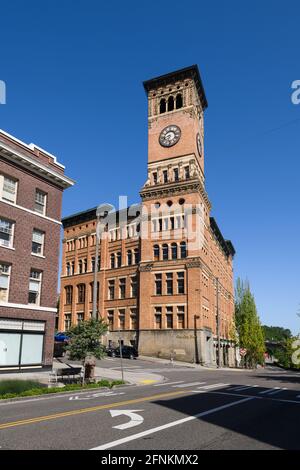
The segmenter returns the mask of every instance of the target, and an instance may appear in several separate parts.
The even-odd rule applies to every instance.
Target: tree
[[[94,357],[100,360],[105,355],[103,346],[100,341],[101,337],[107,332],[108,326],[101,317],[99,320],[93,319],[87,321],[83,321],[74,326],[71,327],[67,334],[70,338],[70,342],[66,349],[69,351],[70,359],[82,361],[85,367],[88,357]]]
[[[263,325],[262,327],[264,331],[265,339],[267,341],[273,341],[280,342],[292,337],[291,331],[282,327],[275,326],[271,326]]]
[[[262,329],[257,311],[255,301],[250,289],[248,281],[245,283],[238,278],[236,288],[235,313],[235,322],[237,331],[239,346],[246,349],[247,351],[244,361],[245,366],[249,367],[253,367],[264,362],[264,355],[265,349],[263,328]]]

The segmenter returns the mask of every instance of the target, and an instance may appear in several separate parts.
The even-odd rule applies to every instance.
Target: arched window
[[[178,250],[177,245],[176,243],[172,243],[171,248],[172,258],[173,260],[177,259],[178,255]]]
[[[134,252],[134,264],[138,264],[140,260],[139,257],[140,259],[139,254],[139,249],[135,249]]]
[[[181,258],[185,258],[187,257],[186,242],[181,242],[180,245],[180,250]]]
[[[113,252],[110,256],[110,265],[111,269],[115,268],[115,255]]]
[[[127,263],[128,265],[132,265],[132,252],[133,251],[129,250],[127,252]]]
[[[168,111],[173,111],[174,109],[174,100],[173,96],[170,96],[168,99]]]
[[[168,260],[168,246],[167,244],[163,244],[162,247],[163,260]]]
[[[73,287],[71,286],[66,286],[65,289],[65,304],[68,305],[72,304],[73,291]]]
[[[122,261],[121,256],[121,252],[118,252],[117,255],[117,266],[118,268],[121,267]]]
[[[158,261],[160,256],[160,249],[159,245],[154,245],[153,250],[153,254],[155,262],[156,261]]]
[[[176,109],[182,108],[183,104],[182,95],[180,94],[179,93],[176,97]]]
[[[166,111],[166,101],[163,97],[160,101],[160,114],[165,113]]]
[[[85,301],[85,284],[79,284],[78,287],[78,303],[84,303]]]
[[[82,260],[79,260],[78,265],[78,270],[79,274],[82,274],[83,270],[83,264]]]

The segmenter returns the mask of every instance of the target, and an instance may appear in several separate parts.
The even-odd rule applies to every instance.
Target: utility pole
[[[217,331],[218,351],[218,361],[217,365],[219,369],[221,366],[221,353],[220,334],[220,321],[219,302],[219,279],[220,278],[216,277],[216,298],[217,318]]]
[[[106,216],[113,208],[113,206],[109,204],[102,204],[97,207],[96,212],[97,223],[96,224],[96,239],[95,260],[94,267],[93,290],[93,297],[92,318],[97,320],[97,280],[98,274],[99,252],[99,244],[102,231],[103,231],[104,225],[99,219]]]

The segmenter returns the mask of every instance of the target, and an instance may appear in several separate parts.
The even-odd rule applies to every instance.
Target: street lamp
[[[104,218],[114,207],[110,204],[102,204],[97,207],[96,212],[97,223],[96,224],[96,244],[95,259],[94,268],[93,291],[93,297],[92,318],[97,320],[97,275],[98,271],[99,249],[99,243],[102,232],[105,224],[101,223],[100,219]]]

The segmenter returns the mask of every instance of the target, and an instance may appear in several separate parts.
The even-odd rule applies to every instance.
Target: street
[[[0,403],[0,449],[61,449],[168,450],[234,449],[300,449],[298,426],[300,418],[300,374],[270,367],[252,371],[196,369],[178,365],[154,363],[138,359],[134,361],[124,360],[125,378],[127,370],[143,374],[144,369],[164,377],[161,382],[145,385],[128,385],[109,390],[98,389],[55,396],[36,397],[8,403]],[[119,370],[120,360],[116,358],[101,361],[101,366]]]

